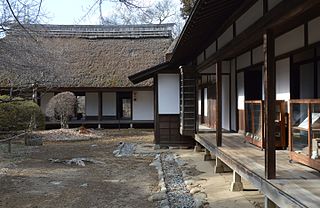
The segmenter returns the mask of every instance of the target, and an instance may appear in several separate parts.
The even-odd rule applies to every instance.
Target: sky
[[[43,11],[47,14],[48,18],[44,23],[51,24],[99,24],[99,15],[97,9],[93,9],[91,13],[85,18],[83,18],[87,12],[90,8],[97,0],[43,0],[43,4],[42,7]],[[115,7],[119,3],[115,3],[116,0],[108,0],[110,1],[105,0],[103,8],[104,8],[103,13],[104,16],[110,15]],[[152,3],[157,0],[139,0],[145,3]],[[179,5],[180,0],[172,0]]]

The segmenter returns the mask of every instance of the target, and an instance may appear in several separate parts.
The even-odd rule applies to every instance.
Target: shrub
[[[14,98],[10,100],[9,96],[0,96],[0,100],[7,102],[0,103],[0,130],[16,131],[21,130],[25,130],[29,128],[36,129],[45,129],[45,117],[41,111],[40,107],[32,101],[27,101],[20,98]]]

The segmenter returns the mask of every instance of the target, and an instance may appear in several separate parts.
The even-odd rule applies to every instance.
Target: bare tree
[[[187,19],[191,13],[192,10],[195,4],[196,0],[181,0],[182,6],[182,8],[180,8],[181,12],[181,17],[182,15],[183,19]]]
[[[70,118],[70,117],[74,116],[77,103],[77,100],[75,95],[71,92],[63,92],[58,94],[51,98],[46,109],[46,113],[51,119],[60,121],[61,127],[62,128],[68,128],[68,122]]]
[[[152,4],[143,4],[138,7],[129,8],[122,5],[118,5],[114,12],[110,15],[104,17],[100,12],[100,17],[102,24],[107,25],[125,25],[146,24],[158,24],[171,23],[175,23],[174,31],[173,32],[175,36],[178,36],[181,30],[184,23],[182,19],[180,14],[179,5],[175,4],[175,2],[171,0],[159,0]]]
[[[20,24],[23,28],[23,24],[27,24],[38,23],[44,20],[46,17],[45,13],[41,10],[42,2],[42,0],[0,0],[0,32],[2,32],[6,31],[7,27],[12,24]]]

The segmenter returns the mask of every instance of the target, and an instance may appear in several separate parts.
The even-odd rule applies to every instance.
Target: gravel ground
[[[194,201],[192,196],[186,186],[183,177],[182,172],[179,165],[176,160],[173,154],[167,153],[162,153],[160,158],[161,158],[162,167],[164,176],[165,185],[167,189],[167,194],[170,208],[190,208],[194,207]]]

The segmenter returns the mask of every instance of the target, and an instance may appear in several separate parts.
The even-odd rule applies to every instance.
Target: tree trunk
[[[66,129],[68,128],[68,122],[67,124],[68,121],[67,116],[63,115],[62,116],[61,114],[60,119],[61,128]]]

